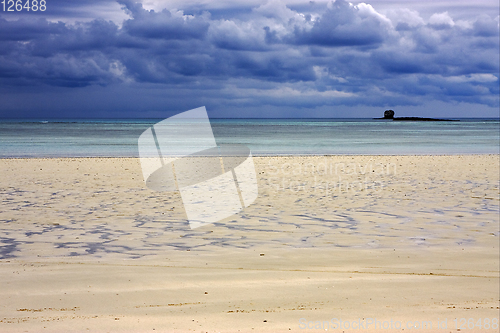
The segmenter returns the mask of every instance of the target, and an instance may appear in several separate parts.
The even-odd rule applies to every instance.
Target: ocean
[[[452,122],[423,122],[391,121],[368,119],[210,119],[214,135],[218,144],[244,144],[250,148],[254,156],[279,155],[417,155],[472,154],[500,154],[500,119],[469,119]],[[35,119],[2,119],[0,123],[0,158],[83,157],[138,157],[137,141],[141,133],[163,119],[55,119],[51,120]]]

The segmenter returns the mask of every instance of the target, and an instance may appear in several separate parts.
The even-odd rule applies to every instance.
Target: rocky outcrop
[[[393,110],[386,110],[384,113],[384,117],[382,118],[373,118],[376,119],[384,119],[396,121],[458,121],[460,120],[444,119],[431,118],[413,117],[394,117],[395,113]]]
[[[384,119],[393,119],[395,114],[396,113],[392,110],[386,110],[384,113]]]
[[[392,119],[394,120],[392,121],[458,121],[460,120],[446,119],[429,118],[413,117],[397,117]]]

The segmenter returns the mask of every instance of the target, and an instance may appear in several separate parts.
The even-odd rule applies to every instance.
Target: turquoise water
[[[264,155],[354,154],[394,155],[435,154],[500,154],[500,121],[496,119],[462,119],[458,122],[397,122],[367,119],[211,119],[212,129],[217,142],[221,144],[229,144],[238,143],[247,145],[255,156]],[[21,120],[0,120],[0,157],[138,157],[137,140],[142,132],[162,119],[62,120],[41,120],[37,119]]]

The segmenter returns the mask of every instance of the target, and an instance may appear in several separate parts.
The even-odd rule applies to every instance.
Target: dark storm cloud
[[[483,15],[457,20],[445,12],[435,13],[427,19],[422,18],[417,11],[400,9],[382,15],[371,6],[363,3],[353,5],[343,0],[322,4],[287,6],[279,0],[275,0],[250,8],[244,6],[234,11],[220,9],[215,16],[209,11],[191,9],[190,13],[174,10],[148,10],[139,2],[120,0],[119,5],[128,16],[121,24],[103,19],[72,23],[55,22],[44,18],[27,17],[16,19],[3,14],[0,21],[0,89],[8,87],[51,86],[79,89],[83,87],[114,87],[113,91],[134,86],[153,91],[169,90],[170,105],[181,105],[175,98],[206,102],[247,105],[294,105],[298,107],[315,107],[327,105],[358,105],[417,104],[427,100],[476,103],[498,107],[499,47],[498,17]],[[51,6],[55,13],[78,17],[80,10],[89,13],[92,7],[113,2],[53,0]]]
[[[117,27],[113,23],[100,20],[68,26],[63,23],[51,23],[42,18],[27,22],[23,20],[11,21],[0,21],[4,28],[0,34],[0,39],[12,40],[12,36],[18,36],[17,43],[10,43],[7,48],[0,47],[3,51],[0,56],[0,77],[2,84],[13,85],[38,85],[43,84],[56,86],[81,87],[94,84],[105,85],[114,80],[109,70],[113,60],[107,50],[116,40]]]

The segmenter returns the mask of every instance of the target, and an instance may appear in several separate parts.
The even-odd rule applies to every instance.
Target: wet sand
[[[327,328],[334,331],[377,331],[400,331],[431,324],[434,330],[454,332],[472,317],[475,323],[467,332],[497,331],[478,327],[478,320],[499,318],[499,155],[468,156],[360,156],[254,157],[259,189],[258,199],[239,214],[213,224],[194,229],[189,228],[180,195],[148,190],[144,184],[138,158],[2,159],[0,165],[1,230],[0,235],[0,332],[79,332],[87,330],[97,332],[238,332],[315,332]],[[347,324],[362,325],[361,329],[345,329]]]

